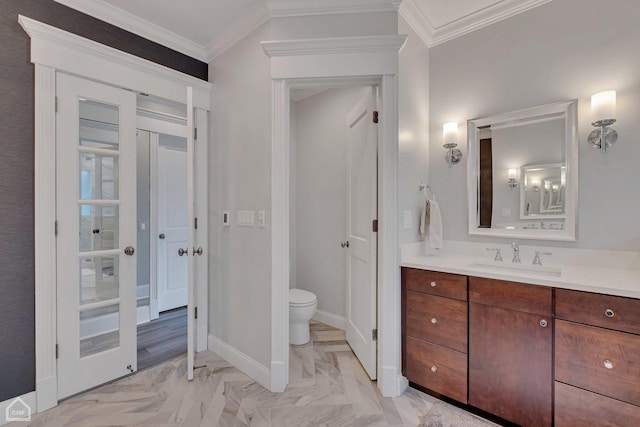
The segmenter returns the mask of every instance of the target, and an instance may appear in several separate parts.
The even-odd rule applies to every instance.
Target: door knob
[[[199,257],[200,256],[203,254],[203,249],[204,248],[200,247],[197,249],[193,248],[193,254],[195,257],[196,253]]]
[[[92,231],[93,234],[98,234],[100,233],[100,229],[98,228],[94,229]]]
[[[349,248],[349,241],[344,241],[346,242],[342,242],[341,245],[342,248]]]
[[[125,254],[129,256],[131,256],[133,255],[135,251],[133,247],[131,246],[127,246],[124,251]]]
[[[166,234],[162,233],[159,235],[159,239],[165,239],[165,235]]]
[[[188,249],[179,248],[178,251],[178,255],[182,257],[184,255],[188,256]]]

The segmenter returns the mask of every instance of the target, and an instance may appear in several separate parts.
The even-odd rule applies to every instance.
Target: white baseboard
[[[336,315],[322,310],[317,310],[312,319],[325,324],[341,330],[346,330],[347,324],[347,320],[345,317]]]
[[[209,333],[208,338],[208,349],[215,353],[219,356],[250,377],[267,389],[271,390],[271,372],[264,366],[247,355]]]
[[[21,399],[23,403],[27,405],[31,410],[31,416],[36,413],[36,395],[35,391],[17,397],[15,398],[0,402],[0,426],[8,423],[7,416],[8,414],[7,409],[12,406],[17,399]],[[21,403],[17,402],[18,406]],[[17,421],[16,419],[11,421]]]
[[[404,393],[408,386],[408,381],[396,367],[383,367],[381,375],[378,375],[378,386],[383,397],[397,397]]]
[[[52,375],[45,378],[37,379],[36,382],[36,407],[39,412],[42,412],[52,408],[58,405],[58,399],[57,388],[58,384],[56,375]]]

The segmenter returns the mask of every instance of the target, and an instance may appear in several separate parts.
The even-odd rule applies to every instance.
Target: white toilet
[[[289,319],[290,329],[289,338],[290,344],[301,345],[308,343],[310,339],[309,326],[309,321],[315,313],[317,306],[317,300],[316,295],[311,292],[300,289],[289,289]]]

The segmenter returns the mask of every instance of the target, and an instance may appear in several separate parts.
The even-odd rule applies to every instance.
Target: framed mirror
[[[578,174],[577,100],[555,103],[468,121],[468,178],[469,234],[500,237],[547,240],[576,241],[576,225]]]

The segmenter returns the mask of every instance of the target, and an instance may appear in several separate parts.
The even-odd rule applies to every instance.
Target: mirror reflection
[[[570,240],[574,237],[575,187],[574,169],[577,165],[575,101],[527,109],[469,122],[469,233],[474,234],[560,240],[565,239]]]

